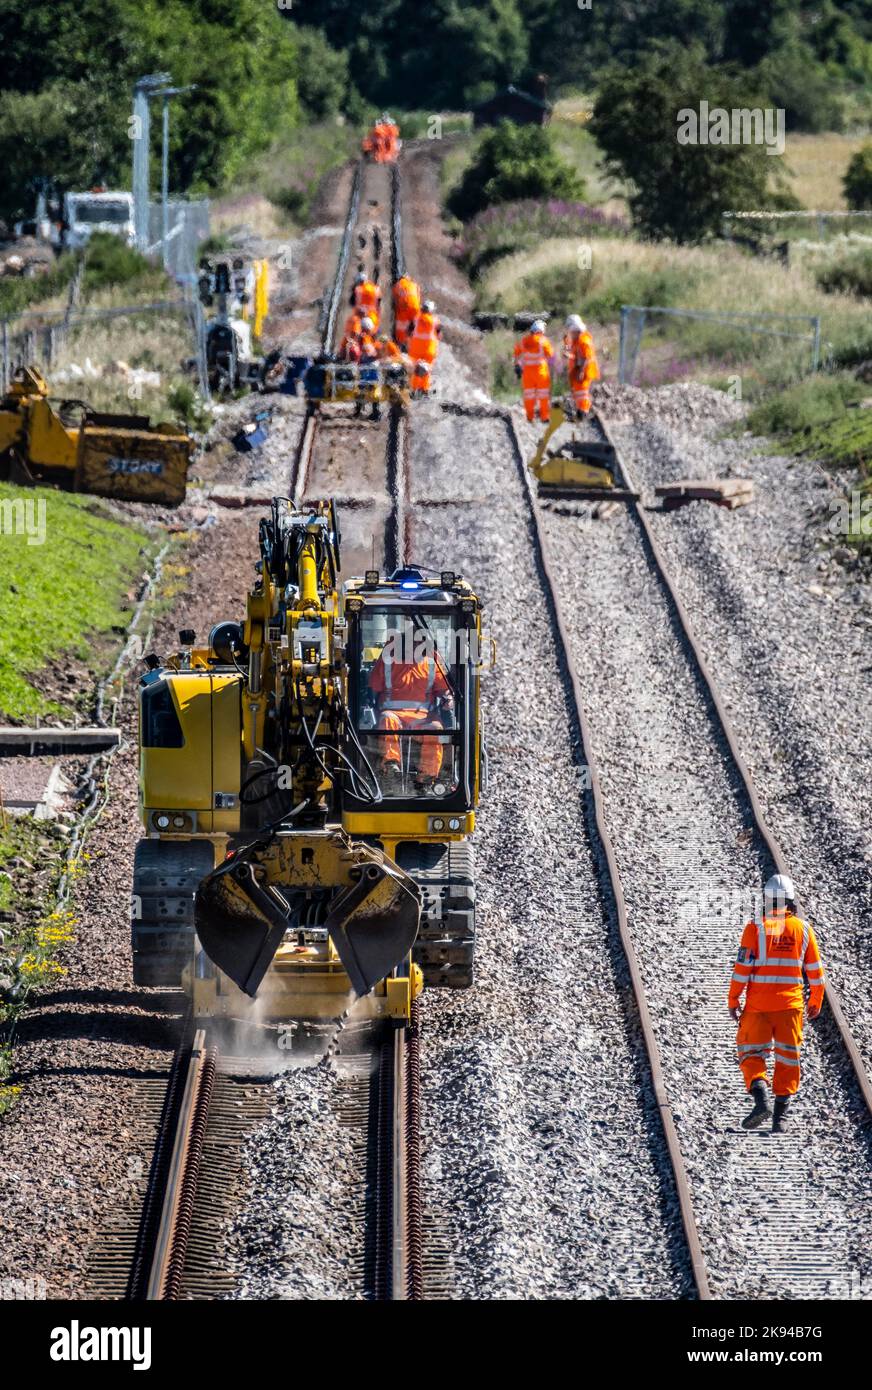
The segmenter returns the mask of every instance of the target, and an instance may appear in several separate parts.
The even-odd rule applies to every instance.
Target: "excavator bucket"
[[[411,878],[386,860],[382,865],[368,864],[355,883],[341,893],[333,904],[325,925],[357,996],[366,994],[408,956],[418,932],[421,910],[421,893]]]
[[[254,997],[286,935],[298,928],[309,891],[306,887],[268,882],[269,860],[231,859],[203,881],[195,896],[195,921],[198,940],[209,957],[242,991]],[[347,881],[330,902],[324,924],[356,995],[364,996],[407,958],[418,932],[421,909],[420,891],[412,879],[384,856],[366,846],[355,845],[355,862]]]

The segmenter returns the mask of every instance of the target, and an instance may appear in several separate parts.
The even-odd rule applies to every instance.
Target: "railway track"
[[[267,1109],[263,1069],[256,1058],[222,1056],[203,1028],[195,1032],[187,1025],[169,1077],[152,1164],[131,1259],[127,1293],[130,1298],[162,1301],[229,1293],[234,1283],[216,1261],[214,1213],[221,1205],[221,1182],[232,1166],[220,1141],[238,1146],[247,1121],[262,1117]],[[368,1028],[345,1051],[339,1033],[330,1048],[337,1078],[363,1087],[366,1179],[363,1294],[372,1300],[421,1299],[425,1290],[424,1225],[420,1153],[420,1013],[416,1003],[410,1028]],[[389,570],[403,563],[407,540],[405,420],[397,409],[384,421],[363,426],[380,442],[387,505],[384,523],[383,564]],[[328,352],[335,343],[352,264],[353,244],[368,187],[367,168],[360,164],[355,171],[333,285],[325,306],[321,348]],[[319,451],[332,428],[342,435],[362,427],[337,417],[325,423],[319,412],[310,409],[304,422],[288,491],[300,505],[318,485]],[[403,255],[395,249],[402,229],[398,170],[390,171],[390,263],[393,274]]]
[[[667,949],[657,948],[674,971],[676,986],[694,991],[675,1020],[674,993],[657,978],[640,887],[634,883],[634,862],[617,851],[613,832],[621,829],[608,788],[609,776],[599,764],[582,681],[575,660],[581,642],[562,600],[563,587],[548,531],[568,524],[542,513],[512,416],[504,415],[529,512],[532,534],[570,701],[589,775],[592,827],[631,977],[698,1298],[707,1299],[745,1287],[775,1296],[846,1297],[861,1278],[862,1262],[847,1230],[852,1204],[861,1204],[869,1170],[869,1120],[872,1115],[872,1087],[835,990],[828,984],[829,1022],[822,1038],[814,1034],[806,1042],[809,1071],[818,1088],[836,1080],[844,1103],[843,1129],[831,1113],[809,1120],[801,1110],[788,1137],[730,1132],[726,1172],[716,1174],[733,1231],[732,1242],[719,1241],[710,1215],[713,1145],[682,1119],[687,1099],[681,1083],[700,1088],[707,1073],[727,1104],[738,1091],[725,989],[742,921],[729,913],[702,910],[693,930],[689,969],[686,929],[666,934]],[[745,848],[756,853],[761,877],[789,871],[783,852],[765,818],[734,730],[641,504],[630,501],[629,510],[647,564],[668,610],[671,632],[697,688],[708,734],[730,774],[732,794],[744,819]],[[804,1127],[823,1123],[832,1173],[810,1173]],[[700,813],[672,779],[670,791],[692,846]],[[705,1069],[676,1065],[675,1029],[684,1029],[685,1048],[705,1062]],[[592,424],[602,439],[615,444],[601,416]],[[619,454],[624,484],[632,491],[634,482]],[[678,846],[675,867],[693,870]],[[576,539],[561,546],[564,561]],[[678,738],[672,753],[681,758]]]

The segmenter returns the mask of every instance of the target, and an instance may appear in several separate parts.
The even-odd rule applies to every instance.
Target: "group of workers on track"
[[[393,287],[394,338],[384,332],[380,333],[382,293],[376,282],[361,271],[355,279],[350,300],[350,309],[339,351],[341,360],[362,365],[377,363],[385,365],[400,363],[407,368],[412,395],[423,396],[430,392],[432,385],[432,371],[438,352],[441,327],[433,300],[422,300],[420,287],[410,276],[403,274]]]
[[[364,155],[378,163],[395,162],[400,148],[399,128],[391,116],[385,112],[362,140],[362,150]]]
[[[515,372],[521,383],[523,400],[527,419],[532,423],[537,412],[541,421],[546,424],[550,419],[553,367],[555,351],[546,334],[544,321],[537,319],[516,345],[514,351]],[[585,416],[591,408],[591,385],[600,375],[592,338],[583,320],[574,313],[566,319],[563,343],[563,356],[570,390],[578,413]]]

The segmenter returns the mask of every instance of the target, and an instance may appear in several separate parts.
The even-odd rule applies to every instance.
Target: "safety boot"
[[[779,1096],[774,1099],[774,1110],[772,1128],[772,1133],[783,1133],[787,1125],[790,1097]]]
[[[768,1095],[766,1082],[759,1078],[751,1084],[750,1093],[754,1101],[754,1106],[750,1113],[743,1119],[742,1126],[746,1129],[756,1129],[769,1117],[771,1113],[768,1101]]]
[[[372,406],[371,417],[372,421],[381,421],[381,409],[378,402],[374,402]]]

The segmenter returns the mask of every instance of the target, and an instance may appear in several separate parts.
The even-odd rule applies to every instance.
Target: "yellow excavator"
[[[16,370],[6,395],[0,399],[0,476],[27,483],[42,479],[63,484],[76,490],[119,499],[176,505],[184,500],[188,468],[194,449],[194,440],[173,423],[152,425],[147,417],[103,414],[91,410],[84,402],[69,400],[53,404],[46,381],[33,366]]]
[[[543,495],[549,496],[620,501],[638,500],[639,494],[622,487],[618,481],[618,462],[614,448],[608,443],[571,438],[554,450],[548,450],[547,446],[558,429],[569,419],[561,403],[553,402],[549,423],[527,465],[538,481]]]
[[[181,650],[165,663],[151,655],[140,688],[140,807],[145,833],[134,854],[133,979],[141,985],[185,987],[196,1017],[273,1023],[353,1017],[406,1019],[424,984],[461,988],[472,984],[475,894],[472,837],[485,757],[479,704],[481,621],[479,601],[467,582],[450,570],[429,578],[413,567],[339,582],[340,538],[335,506],[327,500],[303,511],[279,497],[261,522],[259,575],[249,594],[244,622],[220,622],[200,647],[193,629],[180,632]]]

